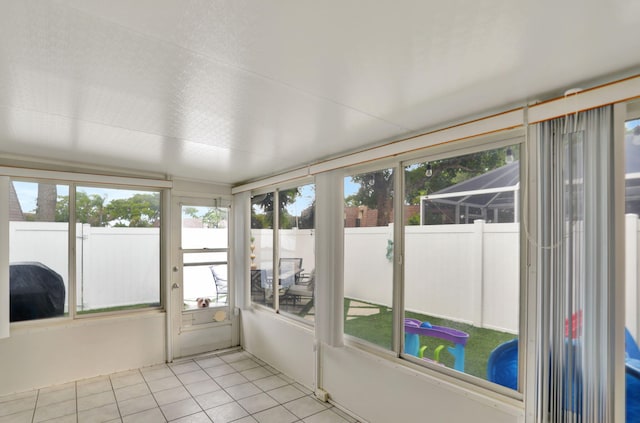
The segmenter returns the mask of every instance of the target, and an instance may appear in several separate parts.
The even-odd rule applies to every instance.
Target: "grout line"
[[[116,405],[121,422],[123,418],[123,417],[120,410],[120,406],[118,401],[111,377],[111,375],[109,375],[109,382],[111,386],[112,390],[112,394],[113,394]],[[78,411],[77,413],[77,416],[79,415]],[[77,418],[76,423],[78,419],[78,417]],[[77,397],[77,392],[76,395]]]
[[[38,389],[36,393],[36,397],[33,409],[32,417],[31,419],[32,423],[34,423],[35,419],[35,415],[37,407],[39,397],[40,393],[40,389]],[[76,406],[77,408],[77,405]]]
[[[153,400],[156,404],[157,408],[158,408],[165,419],[165,421],[168,421],[156,399],[154,393],[151,389],[147,380],[142,373],[140,369],[138,369],[147,388]],[[173,374],[173,372],[169,366],[165,364],[166,368],[170,368],[169,369]],[[145,411],[140,411],[142,412],[147,411],[149,410],[143,410]],[[122,421],[124,418],[123,416]],[[135,397],[138,398],[140,397]]]
[[[188,398],[164,404],[167,405],[190,399],[197,404],[199,410],[178,418],[182,418],[202,413],[211,420],[207,411],[219,407],[235,403],[239,407],[251,417],[257,414],[280,407],[292,414],[297,418],[296,422],[302,422],[306,419],[329,410],[347,422],[351,421],[336,411],[338,408],[329,403],[325,404],[320,402],[324,408],[303,418],[299,418],[285,405],[307,398],[318,401],[312,394],[295,386],[298,382],[267,363],[247,353],[241,358],[232,362],[225,361],[222,357],[231,353],[221,354],[215,354],[202,358],[204,360],[208,358],[220,358],[222,363],[204,368],[194,357],[178,364],[195,363],[197,369],[191,371],[200,371],[205,372],[208,378],[191,384],[212,381],[220,387],[219,391],[223,392],[230,397],[231,401],[205,410],[198,402],[195,395],[190,392],[186,385],[172,367],[166,364],[163,368],[170,368],[170,373],[179,381],[179,385],[173,388],[164,389],[155,393],[151,389],[149,383],[142,372],[142,368],[136,369],[137,374],[142,377],[142,381],[153,398],[154,402],[164,418],[168,421],[167,416],[157,401],[155,394],[170,389],[181,387],[187,392]],[[205,370],[225,365],[230,367],[233,371],[227,374],[218,376],[218,378],[234,374],[240,375],[248,380],[230,386],[224,387],[217,382],[215,377],[212,376]],[[276,403],[274,405],[252,413],[240,403],[241,400],[264,394]],[[298,390],[303,395],[285,402],[281,402],[271,395],[271,391],[287,387]],[[258,393],[239,399],[230,394],[228,389],[248,383],[258,389]],[[266,390],[265,390],[254,382],[276,376],[283,380],[287,384]],[[256,369],[267,370],[269,374],[252,380],[243,375],[242,371],[250,371]],[[246,359],[254,361],[258,366],[239,371],[232,364]],[[124,420],[120,406],[120,402],[116,395],[116,390],[112,378],[112,373],[108,377],[113,397],[114,395],[120,421]],[[79,422],[78,397],[78,380],[73,384],[75,391],[75,422]],[[41,391],[39,388],[36,392],[35,404],[32,413],[31,422],[35,422],[35,415]],[[122,389],[139,384],[134,383],[120,388]],[[136,396],[122,401],[133,400],[141,396]],[[150,410],[143,410],[133,414],[145,412]],[[217,390],[210,393],[218,392]],[[185,374],[190,372],[182,372]]]
[[[78,423],[79,418],[78,403],[78,389],[77,382],[78,381],[74,382],[74,388],[75,396],[74,394],[76,404],[75,409],[75,417],[76,423]]]

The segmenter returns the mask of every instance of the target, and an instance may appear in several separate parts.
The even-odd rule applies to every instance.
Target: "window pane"
[[[91,187],[76,187],[76,193],[77,309],[79,313],[111,311],[160,305],[160,192]]]
[[[640,410],[638,406],[638,394],[640,387],[640,351],[637,344],[640,337],[639,301],[640,295],[638,288],[640,255],[638,253],[638,248],[640,236],[640,223],[637,219],[640,215],[640,119],[626,121],[625,152],[625,209],[626,214],[625,223],[626,253],[625,257],[626,297],[625,347],[626,367],[627,410],[626,421],[631,422],[640,420]]]
[[[393,238],[393,195],[394,177],[393,168],[346,177],[344,181],[345,202],[344,207],[344,281],[345,333],[388,349],[392,348]]]
[[[263,194],[252,196],[251,219],[250,249],[251,262],[251,296],[253,302],[273,307],[273,291],[272,287],[273,267],[273,204],[275,196],[274,192]]]
[[[219,207],[203,207],[182,205],[182,222],[181,245],[183,249],[220,248],[228,248],[228,209]]]
[[[206,308],[210,306],[225,305],[228,303],[228,289],[227,264],[219,264],[215,265],[205,264],[195,264],[195,258],[187,257],[192,254],[184,254],[185,263],[192,260],[194,264],[185,264],[183,270],[183,283],[184,309]]]
[[[283,293],[280,299],[280,311],[296,315],[314,322],[315,258],[315,233],[314,229],[315,221],[315,186],[311,184],[279,192],[280,204],[279,253],[279,266],[280,282],[283,289]]]
[[[437,363],[487,380],[487,365],[492,351],[501,346],[492,372],[508,376],[515,390],[517,384],[517,342],[507,343],[519,336],[519,287],[520,283],[519,260],[520,228],[516,221],[519,190],[519,161],[507,159],[508,154],[518,157],[517,145],[448,159],[405,166],[405,218],[404,301],[405,354],[424,358],[425,362]]]
[[[62,316],[68,312],[68,233],[69,227],[68,186],[33,182],[23,182],[13,180],[10,186],[9,204],[10,212],[10,249],[10,321],[20,321]]]
[[[201,206],[181,205],[182,224],[181,233],[183,268],[183,297],[185,310],[215,306],[223,306],[228,304],[228,281],[227,274],[228,252],[228,208]],[[223,251],[203,252],[184,252],[184,250],[205,248],[214,249],[220,249]]]
[[[227,263],[227,251],[221,252],[195,253],[185,254],[183,259],[185,264],[204,263],[214,264],[223,263]]]

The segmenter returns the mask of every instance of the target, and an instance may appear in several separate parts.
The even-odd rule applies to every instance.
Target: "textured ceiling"
[[[472,115],[520,103],[551,92],[561,92],[580,83],[640,66],[640,2],[634,0],[539,2],[504,0],[464,1],[418,1],[108,0],[0,0],[0,154],[144,171],[232,184],[271,174]]]

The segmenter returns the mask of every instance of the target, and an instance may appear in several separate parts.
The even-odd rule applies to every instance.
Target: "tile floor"
[[[330,405],[316,400],[311,391],[244,351],[221,354],[216,354],[104,376],[7,396],[0,397],[0,423],[27,423],[46,422],[50,423],[87,422],[159,423],[164,422],[195,423],[206,422],[223,423],[227,422],[246,423],[252,422],[267,423],[334,423],[356,422],[356,420]]]

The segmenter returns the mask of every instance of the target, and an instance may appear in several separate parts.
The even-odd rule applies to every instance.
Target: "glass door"
[[[232,346],[237,338],[234,334],[237,329],[237,323],[229,311],[233,298],[229,275],[228,239],[229,235],[229,207],[216,204],[211,199],[176,198],[173,205],[176,218],[174,224],[174,248],[172,272],[173,342],[173,357],[181,357]]]

